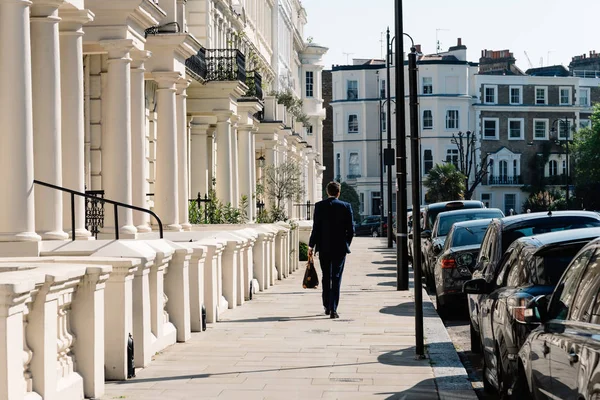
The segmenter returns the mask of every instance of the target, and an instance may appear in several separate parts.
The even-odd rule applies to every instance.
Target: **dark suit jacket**
[[[309,247],[313,248],[322,255],[336,257],[341,257],[350,252],[350,246],[354,233],[354,229],[352,209],[349,203],[331,197],[315,204],[313,227],[309,242]]]

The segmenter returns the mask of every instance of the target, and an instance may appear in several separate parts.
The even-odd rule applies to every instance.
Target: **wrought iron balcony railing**
[[[245,95],[245,97],[253,97],[262,100],[263,98],[262,81],[262,77],[259,72],[254,70],[255,71],[248,71],[246,76],[246,80],[245,82],[249,89],[248,90]]]
[[[498,176],[490,176],[488,179],[488,184],[491,185],[521,185],[523,184],[522,179],[520,175],[500,175]]]
[[[206,81],[235,81],[246,82],[246,62],[244,54],[239,49],[206,49],[206,56],[207,74]]]
[[[566,183],[566,177],[563,173],[559,175],[555,175],[549,176],[544,177],[545,183],[548,185],[565,185]]]
[[[186,69],[189,74],[193,76],[196,80],[201,81],[205,81],[207,77],[206,49],[201,48],[197,54],[192,56],[185,61]]]
[[[349,174],[348,176],[347,174],[347,179],[356,179],[361,177],[361,175],[359,174]]]

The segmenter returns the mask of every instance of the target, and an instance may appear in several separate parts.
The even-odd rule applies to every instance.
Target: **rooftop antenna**
[[[436,54],[439,54],[442,50],[441,44],[438,38],[438,33],[441,31],[449,31],[449,29],[437,28],[436,29]]]
[[[529,68],[533,68],[533,66],[528,54],[527,51],[524,51],[524,53],[526,57],[529,67]]]
[[[346,55],[347,60],[346,62],[348,66],[349,64],[349,56],[355,54],[353,53],[349,53],[343,52],[344,55]]]

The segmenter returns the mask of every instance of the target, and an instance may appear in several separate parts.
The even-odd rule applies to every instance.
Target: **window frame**
[[[458,170],[458,165],[460,161],[460,157],[459,150],[456,146],[452,147],[446,147],[445,158],[445,162],[454,164],[457,168]],[[456,165],[453,161],[454,158],[456,158]]]
[[[422,113],[422,124],[423,130],[430,130],[434,129],[433,114],[432,110],[430,109],[424,109]],[[430,125],[428,126],[426,126],[425,121],[426,121],[425,114],[427,112],[431,113],[430,114]]]
[[[496,85],[484,85],[483,94],[484,105],[485,104],[497,104],[498,102],[498,86]],[[492,101],[488,101],[488,98],[487,91],[489,89],[493,90],[493,97]]]
[[[507,136],[508,140],[516,141],[519,140],[524,140],[524,118],[508,118],[507,121]],[[519,122],[520,124],[520,133],[519,137],[512,137],[511,134],[511,122]]]
[[[558,171],[558,160],[554,159],[552,159],[548,161],[548,173],[547,177],[559,176]],[[553,164],[555,167],[555,174],[552,174],[553,167],[552,169]]]
[[[423,156],[422,175],[426,176],[433,167],[434,165],[434,158],[433,149],[431,148],[423,148],[423,153],[422,158]],[[431,158],[430,160],[427,160],[426,155],[425,157],[426,152],[430,152]],[[431,166],[427,170],[427,165],[429,162]]]
[[[383,109],[380,113],[381,119],[380,124],[381,122],[381,131],[383,132],[387,132],[387,112],[384,110]]]
[[[559,105],[564,106],[568,105],[572,105],[572,87],[568,86],[559,86]],[[568,94],[568,101],[565,103],[563,103],[563,94],[563,90],[567,90]]]
[[[460,110],[456,108],[451,108],[453,109],[447,109],[446,111],[445,126],[445,130],[448,131],[460,130]],[[449,127],[448,123],[450,122],[449,116],[451,112],[456,112],[456,122],[455,127]]]
[[[310,98],[314,97],[314,71],[305,71],[305,97]]]
[[[354,79],[347,79],[346,82],[346,100],[357,100],[359,99],[359,95],[358,80]],[[350,83],[352,82],[356,83],[356,89],[355,87],[356,93],[355,98],[351,98],[350,93],[351,88],[350,87]]]
[[[513,85],[509,86],[509,104],[514,105],[518,105],[523,104],[523,87],[520,85]],[[514,89],[518,89],[519,91],[519,98],[518,102],[513,102],[512,93],[513,88]]]
[[[568,121],[567,134],[568,135],[563,135],[562,132],[563,132],[562,128],[564,120],[563,119],[559,119],[557,123],[557,136],[559,140],[572,140],[573,138],[573,134],[572,130],[575,125],[574,126],[574,121],[571,117],[566,120]]]
[[[587,87],[580,87],[579,89],[580,93],[577,98],[577,99],[579,106],[586,107],[591,107],[591,97],[590,99],[591,93],[591,88]],[[586,104],[581,104],[581,92],[583,92],[587,93],[587,97],[586,95],[587,100]]]
[[[386,81],[387,80],[384,79],[380,80],[380,99],[386,99],[387,97],[387,90]]]
[[[491,118],[483,117],[482,120],[482,139],[485,140],[499,140],[499,118]],[[486,134],[486,130],[485,123],[488,122],[494,122],[495,124],[495,133],[494,137],[488,136]]]
[[[347,158],[348,162],[347,167],[348,167],[347,174],[347,178],[349,179],[355,179],[362,176],[362,172],[361,157],[360,150],[348,150],[347,153]],[[356,154],[357,156],[358,163],[356,164],[357,166],[358,174],[352,174],[351,165],[350,163],[352,154]],[[353,176],[353,178],[348,177]]]
[[[535,86],[534,89],[534,104],[537,105],[547,105],[548,103],[548,87],[546,86]],[[544,92],[544,98],[542,103],[539,103],[537,94],[538,90],[543,90]]]
[[[538,118],[534,118],[532,123],[533,125],[533,130],[532,128],[533,134],[533,140],[549,140],[549,119]],[[543,122],[545,126],[545,133],[544,137],[537,137],[536,134],[536,123],[538,122]]]
[[[421,86],[422,94],[425,95],[429,95],[433,94],[433,77],[427,77],[423,76],[421,80]],[[430,86],[430,91],[428,92],[424,91],[426,86]],[[424,84],[426,79],[430,80],[430,84],[428,85]]]
[[[355,135],[356,134],[360,134],[360,126],[359,122],[358,113],[351,112],[347,114],[346,123],[346,133],[349,134]],[[356,131],[351,131],[350,128],[350,119],[352,116],[356,117]]]

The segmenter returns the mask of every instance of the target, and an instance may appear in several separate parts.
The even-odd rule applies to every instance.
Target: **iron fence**
[[[248,71],[246,76],[246,80],[245,82],[249,89],[248,90],[245,95],[245,97],[253,97],[262,100],[264,96],[262,86],[262,77],[258,71]]]
[[[209,81],[237,81],[246,82],[246,62],[244,54],[239,49],[206,49],[206,56],[207,73],[206,80]]]
[[[201,48],[197,54],[190,57],[185,61],[185,65],[188,72],[193,77],[198,81],[202,81],[206,80],[207,76],[206,50],[207,49]]]

